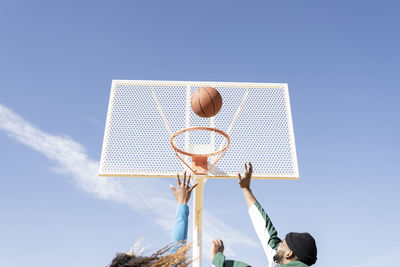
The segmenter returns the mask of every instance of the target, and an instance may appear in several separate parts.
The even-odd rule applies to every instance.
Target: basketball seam
[[[198,97],[198,102],[201,110],[205,118],[206,116],[207,118],[207,116],[203,109],[201,105],[200,96],[201,91],[199,90],[203,88],[199,88],[198,91],[198,95],[197,93]]]
[[[204,88],[205,92],[206,91],[210,98],[213,106],[213,111],[214,111],[212,116],[216,115],[215,114],[215,107],[213,99],[211,96],[212,95],[208,92],[207,88]]]

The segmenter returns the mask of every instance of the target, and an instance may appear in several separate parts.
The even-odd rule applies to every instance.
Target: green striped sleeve
[[[277,235],[277,232],[270,219],[267,214],[258,202],[257,202],[249,208],[249,214],[255,230],[261,242],[270,264],[273,262],[273,257],[276,253],[278,246],[281,241]]]

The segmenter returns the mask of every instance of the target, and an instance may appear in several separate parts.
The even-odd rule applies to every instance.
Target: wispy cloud
[[[82,145],[67,136],[59,135],[51,135],[41,130],[33,124],[25,120],[8,108],[0,104],[0,129],[4,131],[10,137],[40,153],[56,164],[53,169],[58,173],[62,173],[74,180],[81,189],[96,197],[104,200],[108,200],[128,205],[138,212],[156,214],[156,223],[169,234],[172,230],[176,204],[169,192],[169,188],[163,183],[156,180],[136,180],[120,178],[106,178],[97,176],[99,162],[90,158]],[[204,212],[204,228],[208,231],[202,234],[206,248],[204,251],[208,251],[208,245],[214,237],[222,237],[227,244],[233,245],[238,244],[252,246],[258,246],[258,243],[250,239],[242,233],[226,224],[220,220]],[[228,245],[226,253],[230,256],[236,256],[234,252]]]

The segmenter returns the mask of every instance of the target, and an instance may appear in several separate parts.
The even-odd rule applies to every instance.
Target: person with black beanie
[[[274,267],[278,265],[292,267],[306,267],[315,264],[317,259],[317,249],[315,239],[308,233],[301,233],[291,232],[286,235],[283,241],[278,237],[277,232],[267,214],[255,198],[250,188],[251,177],[253,168],[250,162],[245,165],[245,173],[243,177],[238,173],[238,179],[239,185],[242,190],[248,206],[248,211],[255,230],[261,242],[269,262],[269,267]],[[222,240],[218,240],[212,242],[212,249],[211,253],[213,261],[213,266],[217,267],[224,266],[221,259],[225,259],[222,254],[224,246]],[[250,266],[248,265],[243,265],[238,262],[238,264],[232,266]]]

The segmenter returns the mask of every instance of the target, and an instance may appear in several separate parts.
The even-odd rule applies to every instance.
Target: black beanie
[[[315,241],[313,237],[308,233],[299,233],[291,232],[286,235],[285,240],[288,246],[299,259],[299,260],[307,265],[311,266],[316,262],[317,258],[317,250]]]

